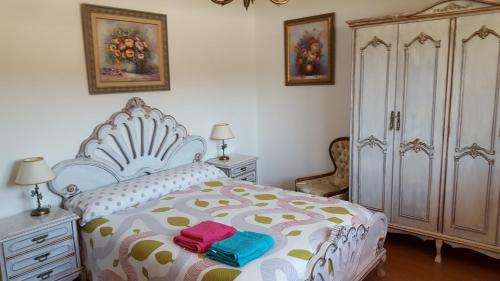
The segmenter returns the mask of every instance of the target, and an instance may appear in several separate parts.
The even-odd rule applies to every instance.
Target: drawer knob
[[[34,260],[38,261],[39,262],[43,262],[47,260],[48,258],[49,255],[50,257],[50,253],[47,253],[43,254],[34,258]]]
[[[37,243],[41,243],[45,242],[45,241],[48,236],[48,234],[44,234],[44,235],[39,236],[32,239],[31,241]]]
[[[38,275],[37,274],[37,278],[41,280],[45,280],[49,278],[53,271],[54,270],[51,270],[44,272]]]
[[[246,171],[247,169],[247,167],[244,167],[240,168],[240,171]]]
[[[247,180],[246,176],[245,178],[240,179],[243,181],[247,181]]]

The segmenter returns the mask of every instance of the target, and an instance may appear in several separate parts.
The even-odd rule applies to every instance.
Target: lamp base
[[[229,156],[225,155],[221,156],[217,158],[222,161],[226,161],[230,159]]]
[[[50,208],[44,207],[40,207],[42,208],[38,208],[33,210],[32,209],[31,216],[42,216],[50,213]]]

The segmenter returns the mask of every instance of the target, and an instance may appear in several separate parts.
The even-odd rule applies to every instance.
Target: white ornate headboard
[[[50,190],[65,200],[80,192],[88,190],[177,166],[201,160],[206,153],[206,142],[202,137],[188,135],[186,128],[178,123],[172,116],[165,115],[159,110],[146,105],[142,99],[136,97],[129,100],[125,107],[119,112],[115,113],[105,122],[96,127],[90,137],[83,141],[75,159],[66,160],[59,163],[52,168],[58,177],[48,184]]]

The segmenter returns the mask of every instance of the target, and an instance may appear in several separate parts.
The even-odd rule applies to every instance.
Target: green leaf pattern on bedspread
[[[189,227],[190,220],[188,218],[184,217],[168,217],[167,220],[168,223],[173,226],[182,227]]]
[[[260,216],[256,214],[255,217],[255,221],[261,224],[271,224],[272,222],[272,218],[265,216]]]
[[[147,259],[154,251],[164,244],[164,243],[158,241],[150,240],[142,240],[133,246],[128,256],[133,258],[139,261],[143,261]]]
[[[155,257],[158,262],[159,263],[163,265],[174,262],[174,261],[172,257],[172,253],[169,251],[162,251],[155,254]]]
[[[297,258],[308,261],[314,254],[311,251],[302,249],[293,249],[295,250],[291,250],[287,255],[292,257]]]
[[[109,222],[109,220],[104,218],[96,218],[88,223],[82,228],[83,232],[88,233],[92,233],[100,226],[108,222]]]
[[[111,227],[102,227],[99,229],[101,236],[105,237],[108,236],[109,236],[113,234],[113,228]]]
[[[167,207],[163,207],[161,208],[157,208],[151,211],[154,212],[158,213],[161,212],[166,212],[172,209]]]
[[[82,233],[85,264],[94,280],[129,281],[149,280],[190,281],[261,281],[265,280],[286,281],[304,280],[307,263],[322,242],[326,240],[332,227],[341,224],[349,225],[367,223],[371,215],[366,209],[350,203],[332,198],[324,198],[226,179],[207,182],[182,190],[119,212],[109,216],[92,220],[82,228]],[[234,268],[215,262],[200,255],[190,253],[174,244],[173,237],[186,227],[194,225],[205,220],[212,220],[233,226],[243,231],[254,231],[271,235],[275,241],[275,247],[262,257],[253,261],[242,268]]]
[[[347,215],[351,215],[351,213],[346,208],[342,207],[325,207],[320,209],[328,213],[334,214]]]
[[[223,183],[219,181],[208,181],[210,182],[205,182],[205,185],[211,187],[219,187],[223,186]]]
[[[299,230],[292,230],[294,231],[290,231],[287,235],[288,236],[298,236],[303,232]]]
[[[150,279],[149,276],[149,271],[146,269],[148,268],[142,267],[142,272],[144,277],[148,280]]]
[[[271,194],[257,194],[259,195],[254,195],[255,198],[259,200],[274,200],[278,199],[275,195]]]
[[[241,273],[241,271],[239,270],[234,269],[218,268],[220,269],[215,269],[211,270],[204,275],[202,279],[202,281],[232,281],[236,279]]]
[[[327,220],[336,224],[340,224],[344,221],[343,220],[337,217],[334,217],[330,218]]]

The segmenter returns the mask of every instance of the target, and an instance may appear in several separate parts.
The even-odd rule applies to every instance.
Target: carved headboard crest
[[[132,97],[127,103],[124,109],[122,109],[130,114],[131,114],[132,110],[136,108],[142,108],[147,112],[149,113],[152,109],[150,106],[146,105],[146,104],[141,98],[137,97]]]
[[[137,177],[142,175],[201,160],[206,152],[206,141],[201,137],[188,135],[186,128],[178,123],[175,118],[147,105],[142,99],[135,97],[130,99],[122,110],[113,114],[107,121],[97,126],[89,137],[81,143],[79,151],[75,159],[66,160],[56,165],[54,169],[57,175],[56,179],[49,183],[49,189],[55,193],[66,199],[81,191],[93,189],[97,187]]]

